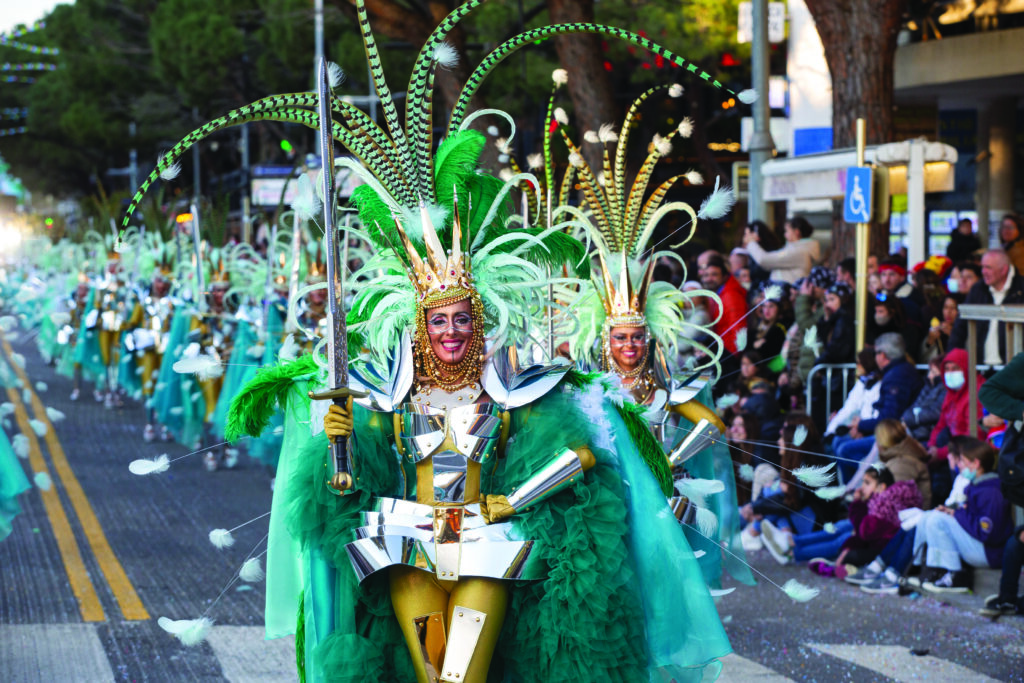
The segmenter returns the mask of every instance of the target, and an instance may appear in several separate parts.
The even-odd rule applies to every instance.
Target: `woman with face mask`
[[[953,349],[946,356],[943,362],[943,379],[947,392],[940,411],[940,417],[932,431],[928,441],[928,452],[933,458],[944,461],[947,457],[949,437],[956,436],[970,435],[969,414],[970,399],[965,372],[968,366],[968,353],[962,349]],[[979,388],[984,384],[984,379],[979,372],[977,379],[977,384]],[[979,438],[985,438],[986,431],[983,426],[979,426]],[[977,414],[981,416],[983,409],[980,402],[975,398],[977,405]]]
[[[881,335],[892,332],[898,333],[903,337],[908,354],[915,359],[921,345],[921,341],[918,327],[909,323],[906,312],[902,303],[898,298],[882,291],[876,296],[873,307],[869,302],[867,331],[865,343],[872,344]]]

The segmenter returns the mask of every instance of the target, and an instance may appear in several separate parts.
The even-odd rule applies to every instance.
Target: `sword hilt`
[[[354,485],[353,465],[348,448],[348,437],[339,437],[330,443],[331,465],[330,477],[328,481],[328,487],[339,495],[346,495],[352,493]],[[330,400],[337,405],[345,405],[349,397],[358,398],[367,397],[368,393],[342,387],[321,392],[308,392],[309,397],[313,400]]]

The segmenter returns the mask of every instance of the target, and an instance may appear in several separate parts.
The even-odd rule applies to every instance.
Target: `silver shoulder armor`
[[[667,400],[667,405],[676,405],[684,403],[696,397],[699,392],[712,380],[711,372],[678,376],[673,376],[660,345],[655,342],[652,360],[652,366],[656,384],[664,388],[668,395]]]
[[[482,383],[485,392],[497,403],[508,409],[516,408],[537,400],[553,389],[569,370],[573,367],[568,361],[559,358],[551,365],[535,365],[520,367],[515,347],[508,346],[496,350],[483,368]]]
[[[368,394],[363,398],[354,399],[356,403],[370,410],[381,412],[395,412],[396,408],[402,403],[412,387],[414,370],[411,337],[405,332],[399,345],[398,351],[394,357],[387,359],[385,367],[379,368],[371,362],[351,364],[349,370],[349,388]]]

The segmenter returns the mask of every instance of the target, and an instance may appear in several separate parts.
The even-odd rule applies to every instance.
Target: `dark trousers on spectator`
[[[1021,536],[1024,531],[1024,525],[1016,528],[1010,539],[1006,543],[1003,555],[999,594],[1001,601],[1017,603],[1018,607],[1024,609],[1024,596],[1018,596],[1019,580],[1024,562],[1024,545],[1021,541]]]

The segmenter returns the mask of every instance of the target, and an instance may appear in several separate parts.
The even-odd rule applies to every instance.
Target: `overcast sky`
[[[0,0],[0,33],[7,34],[16,26],[20,24],[30,25],[47,14],[58,4],[72,4],[65,0]]]

